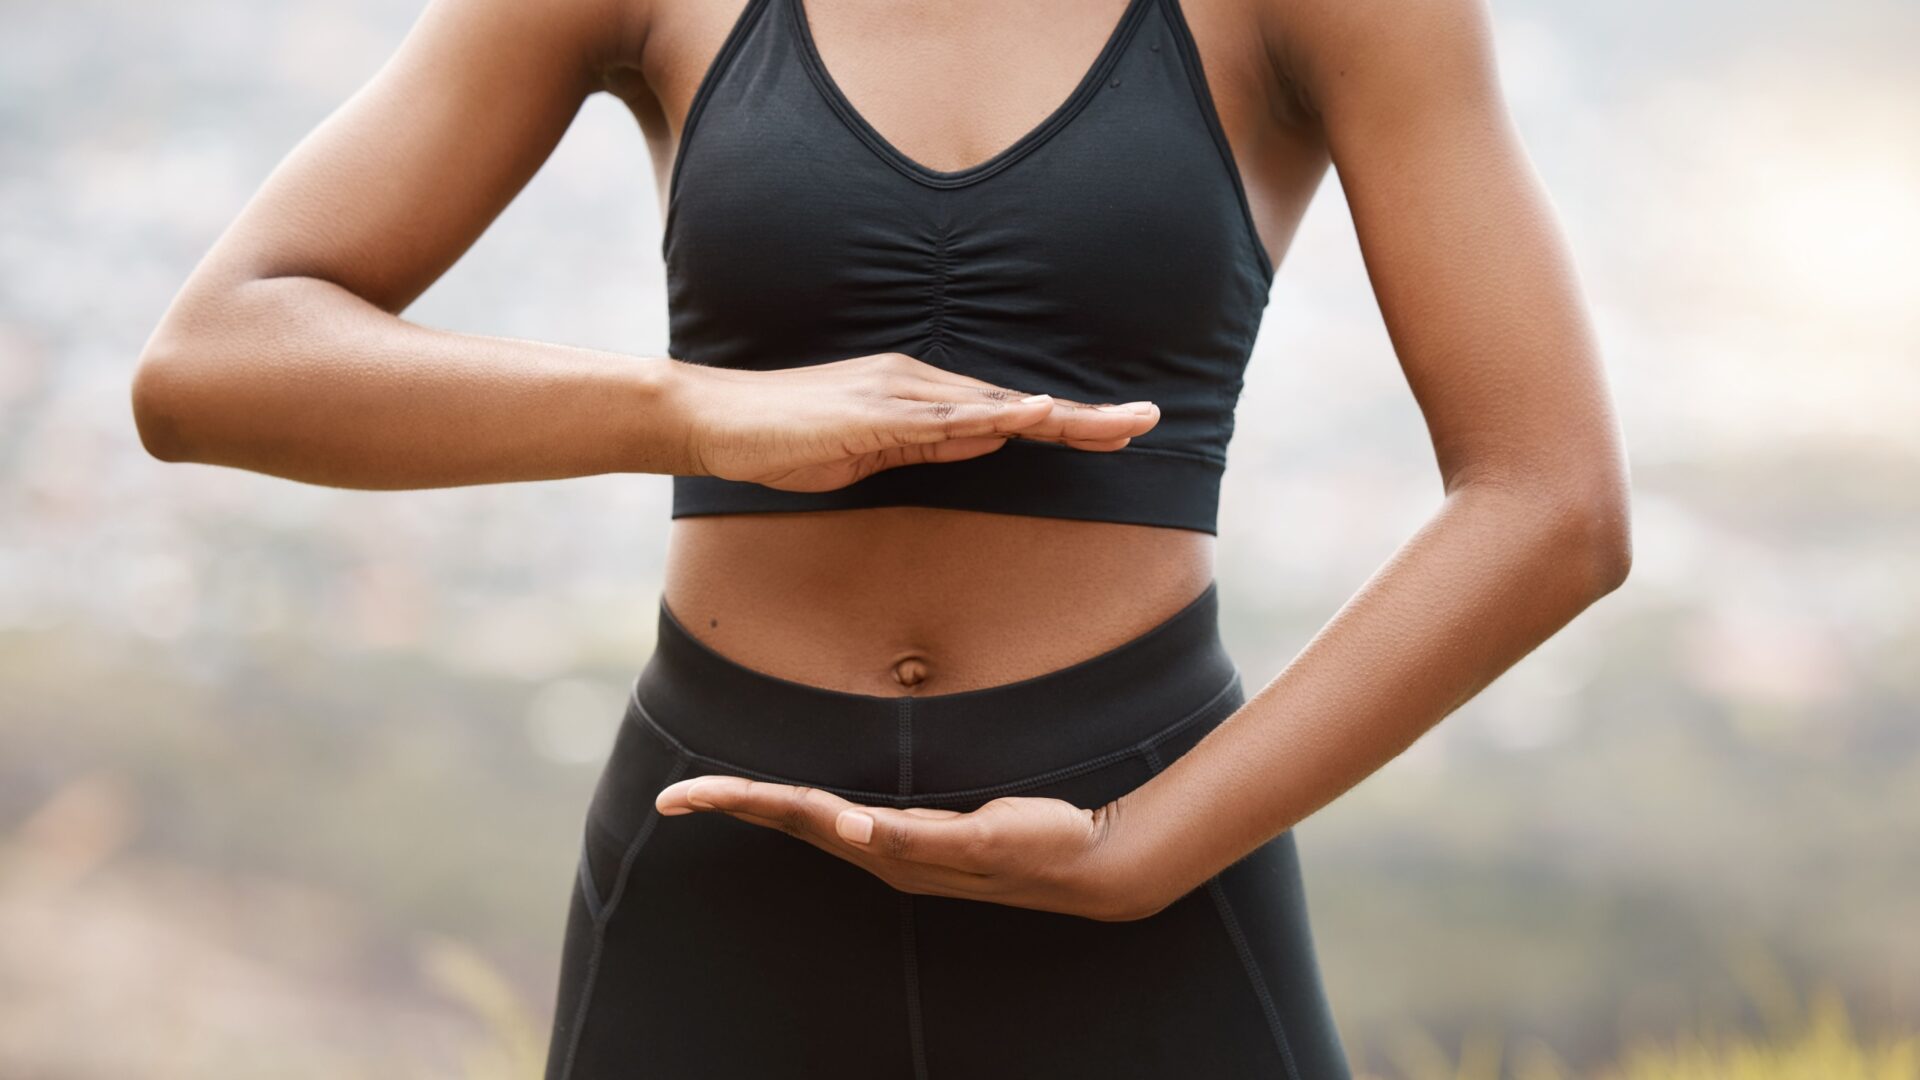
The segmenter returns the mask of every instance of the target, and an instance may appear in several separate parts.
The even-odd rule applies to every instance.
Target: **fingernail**
[[[1134,413],[1141,415],[1149,415],[1155,410],[1152,402],[1142,401],[1127,403],[1124,407]]]
[[[689,787],[684,793],[685,800],[691,805],[704,808],[712,808],[713,804],[699,794],[702,785],[696,784]]]
[[[841,813],[836,819],[836,829],[840,836],[851,842],[865,844],[871,840],[874,822],[870,815],[855,810],[848,810]]]
[[[1050,400],[1051,395],[1042,393],[1028,396],[1021,399],[1022,403],[1035,403]]]

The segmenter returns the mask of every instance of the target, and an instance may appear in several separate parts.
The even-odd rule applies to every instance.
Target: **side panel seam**
[[[600,920],[603,906],[602,898],[593,876],[586,843],[583,837],[578,871],[583,899],[590,915],[596,923]]]
[[[566,1058],[557,1080],[566,1080],[571,1075],[580,1044],[599,970],[608,924],[625,891],[630,869],[641,848],[649,838],[660,817],[657,810],[650,809],[648,815],[623,855],[612,892],[607,898],[603,910],[593,919],[593,940],[584,977],[580,1000],[576,1007]],[[691,761],[684,752],[676,751],[675,765],[667,775],[665,786],[677,781],[690,769]]]
[[[912,893],[900,893],[900,904],[907,1006],[914,1080],[928,1080],[929,1073],[926,1057],[919,986],[919,971],[915,930],[915,918]]]
[[[1284,1063],[1289,1080],[1301,1080],[1278,1010],[1221,882],[1219,873],[1207,879],[1206,886],[1247,978],[1254,991],[1265,1016],[1271,1036]],[[1156,747],[1147,746],[1142,751],[1152,772],[1157,775],[1164,769],[1164,763]]]

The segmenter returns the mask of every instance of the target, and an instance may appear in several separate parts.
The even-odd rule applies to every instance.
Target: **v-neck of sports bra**
[[[825,65],[814,40],[803,0],[786,0],[805,68],[823,97],[846,125],[882,159],[910,178],[932,187],[951,188],[979,182],[1007,167],[1034,150],[1065,125],[1092,99],[1133,33],[1152,0],[1130,0],[1093,61],[1069,95],[1043,119],[1008,146],[976,164],[955,170],[935,170],[906,155],[866,119],[846,95]]]

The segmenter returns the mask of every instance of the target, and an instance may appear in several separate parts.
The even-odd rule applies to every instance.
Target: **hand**
[[[1088,451],[1115,451],[1158,424],[1159,410],[1150,402],[1095,406],[1048,395],[1034,400],[1026,393],[947,371],[902,354],[885,353],[775,371],[743,371],[682,363],[689,401],[689,458],[701,473],[791,491],[816,492],[842,488],[883,469],[912,464],[956,461],[997,451],[1010,437],[1049,441]]]
[[[902,892],[979,900],[1109,921],[1147,918],[1179,897],[1154,888],[1133,870],[1119,835],[1123,799],[1091,811],[1058,799],[1025,797],[998,798],[969,813],[920,807],[900,809],[859,805],[821,789],[709,774],[680,781],[659,792],[655,806],[663,817],[715,810],[744,821],[785,832],[863,868]]]

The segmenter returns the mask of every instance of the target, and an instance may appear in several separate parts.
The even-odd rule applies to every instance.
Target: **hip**
[[[861,869],[779,832],[712,814],[662,819],[651,806],[660,789],[690,774],[720,772],[823,787],[862,803],[969,810],[1004,795],[1043,795],[1094,808],[1145,783],[1245,704],[1241,677],[1219,637],[1214,583],[1176,612],[1114,648],[1035,677],[958,694],[877,696],[834,691],[747,668],[695,640],[662,603],[657,648],[634,682],[614,750],[590,805],[569,924],[548,1076],[574,1080],[613,1075],[1093,1076],[1344,1077],[1346,1068],[1315,966],[1292,833],[1282,834],[1178,902],[1146,919],[1112,923],[972,901],[898,893]]]

